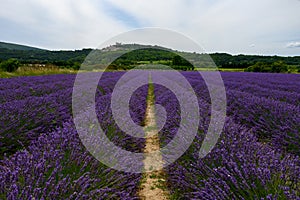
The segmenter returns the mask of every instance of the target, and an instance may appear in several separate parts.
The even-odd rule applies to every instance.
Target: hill
[[[102,49],[95,49],[97,56],[97,64],[104,66],[113,61],[113,68],[118,69],[129,69],[143,62],[148,63],[158,62],[158,64],[163,64],[172,65],[175,56],[180,55],[193,62],[194,66],[199,69],[213,67],[208,57],[203,54],[185,52],[181,52],[159,46],[155,46],[136,44],[125,44],[117,43]],[[22,64],[39,63],[49,63],[64,68],[69,68],[78,69],[81,64],[93,49],[70,50],[56,51],[44,50],[32,47],[22,45],[0,42],[0,60],[4,61],[13,58],[18,59]],[[265,68],[271,68],[273,63],[283,63],[294,69],[289,71],[299,71],[300,65],[300,56],[289,57],[275,56],[245,55],[232,55],[225,53],[214,53],[209,55],[220,70],[237,69],[243,70],[253,66],[260,62],[259,67],[256,66],[255,70],[260,70],[261,66]],[[190,66],[184,61],[180,61],[178,65]],[[188,69],[194,69],[189,67],[188,67]],[[118,56],[118,59],[114,61]]]
[[[13,50],[29,51],[45,51],[44,49],[40,49],[40,48],[33,47],[17,44],[2,42],[0,42],[0,48],[4,49]]]

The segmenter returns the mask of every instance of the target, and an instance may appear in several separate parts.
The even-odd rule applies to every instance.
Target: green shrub
[[[0,67],[3,71],[12,72],[16,71],[21,64],[20,63],[17,59],[11,59],[13,58],[9,59],[5,61],[3,61],[0,65]]]
[[[279,73],[283,73],[288,72],[288,66],[285,62],[281,61],[277,61],[273,63],[258,62],[255,64],[251,66],[244,70],[247,72],[268,72]]]

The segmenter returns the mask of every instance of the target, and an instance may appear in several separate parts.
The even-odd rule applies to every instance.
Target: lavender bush
[[[60,90],[52,89],[59,87],[55,83],[59,76],[48,76],[48,85],[43,82],[35,88],[42,92],[43,88],[46,92],[37,96],[16,93],[16,100],[3,103],[1,108],[2,116],[1,148],[3,152],[0,169],[0,199],[7,199],[120,199],[135,199],[142,174],[123,173],[109,168],[97,160],[85,149],[80,140],[72,120],[71,106],[72,86],[75,77],[71,75],[65,77],[65,85]],[[96,110],[99,122],[107,135],[116,145],[133,152],[141,152],[144,146],[144,139],[133,138],[122,132],[114,122],[110,108],[110,100],[114,85],[123,73],[106,73],[100,81],[96,96]],[[146,106],[145,104],[148,87],[144,86],[135,92],[130,103],[130,113],[136,123],[141,124],[144,119]],[[3,79],[6,84],[13,83],[14,79],[9,80]],[[47,87],[53,88],[48,92]],[[9,93],[12,88],[7,87]],[[37,77],[32,77],[33,82]],[[30,78],[25,79],[30,83]]]
[[[260,74],[251,74],[229,73],[222,74],[227,88],[228,110],[228,117],[222,135],[217,145],[205,159],[199,159],[199,150],[202,144],[210,119],[210,105],[209,94],[202,79],[198,77],[196,73],[183,73],[197,92],[201,117],[199,125],[199,132],[189,150],[178,160],[166,168],[168,180],[168,188],[171,192],[174,199],[299,199],[300,189],[299,130],[300,109],[295,99],[289,100],[287,93],[295,96],[295,91],[300,90],[287,81],[287,75],[276,75],[277,80],[287,87],[285,91],[283,87],[272,89],[268,81],[275,81]],[[168,122],[160,132],[161,147],[165,146],[175,136],[180,119],[180,108],[171,91],[161,86],[155,86],[156,103],[163,105],[169,114]],[[257,88],[255,96],[242,90],[243,86],[248,84],[243,77],[250,81],[254,88],[259,84],[269,88],[269,93],[259,96],[259,92],[267,91]],[[232,87],[234,80],[236,86],[240,81],[240,87]],[[298,76],[290,75],[295,80],[299,80]],[[261,80],[257,80],[257,75]]]
[[[182,73],[189,82],[197,95],[200,113],[200,120],[197,135],[188,150],[175,162],[166,167],[167,185],[173,199],[299,199],[300,193],[300,142],[300,76],[288,74],[230,73],[222,73],[227,94],[227,119],[221,136],[213,151],[203,159],[199,159],[199,151],[210,121],[211,105],[210,97],[205,83],[198,73],[192,72]],[[72,89],[75,79],[75,75],[53,75],[47,76],[0,79],[0,199],[136,199],[142,175],[116,171],[106,166],[94,158],[83,146],[73,123],[72,106]],[[145,139],[132,137],[120,130],[113,118],[110,106],[113,89],[124,72],[105,72],[102,77],[97,88],[95,101],[98,120],[106,135],[115,145],[132,152],[142,152],[145,144]],[[161,147],[167,145],[177,133],[181,117],[179,102],[171,91],[160,85],[154,84],[155,100],[165,108],[167,115],[166,122],[159,133]],[[135,91],[130,101],[130,116],[137,125],[144,125],[148,86],[144,85]],[[118,152],[114,152],[114,157],[119,158]],[[121,158],[127,163],[128,158]]]

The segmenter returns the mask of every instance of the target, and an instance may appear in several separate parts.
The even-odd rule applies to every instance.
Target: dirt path
[[[146,141],[146,145],[144,151],[145,155],[144,164],[144,168],[145,172],[143,181],[141,185],[141,189],[139,192],[139,198],[146,200],[164,200],[168,199],[168,192],[166,191],[165,174],[162,168],[164,163],[161,155],[159,151],[160,150],[158,132],[156,126],[155,116],[154,97],[154,91],[153,86],[150,82],[149,86],[147,104],[146,115],[145,126],[144,130],[147,137]],[[154,169],[160,169],[152,172],[150,171]],[[157,152],[154,154],[146,154],[148,153],[152,153]]]

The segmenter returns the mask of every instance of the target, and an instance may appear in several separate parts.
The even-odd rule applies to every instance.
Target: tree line
[[[126,45],[118,44],[116,51],[105,50],[107,51],[95,50],[100,52],[98,60],[103,66],[110,63],[109,69],[122,69],[124,70],[131,69],[138,65],[143,61],[150,63],[159,63],[168,65],[175,69],[182,70],[194,70],[194,66],[182,57],[175,52],[163,48],[149,47],[142,49],[134,49],[137,45]],[[14,71],[18,67],[22,65],[35,64],[49,64],[57,66],[60,68],[67,68],[77,70],[79,69],[81,64],[93,49],[86,49],[70,51],[59,51],[37,50],[16,50],[0,48],[0,69],[7,71]],[[225,69],[243,69],[244,71],[263,72],[283,72],[296,71],[300,72],[300,56],[289,57],[271,56],[241,55],[232,55],[224,53],[212,53],[214,54],[209,54],[216,65],[220,70]],[[197,57],[201,54],[193,53],[184,53],[192,60],[197,60]],[[206,66],[208,62],[204,62],[199,65]],[[121,55],[118,59],[113,60],[117,55]]]

